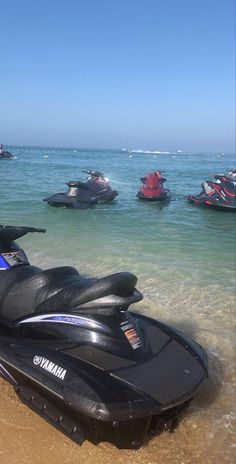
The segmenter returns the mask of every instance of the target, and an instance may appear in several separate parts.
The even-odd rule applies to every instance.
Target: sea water
[[[234,433],[235,405],[234,401],[235,377],[235,264],[236,255],[235,232],[235,214],[200,208],[189,203],[184,196],[200,192],[202,182],[216,173],[225,173],[235,168],[235,155],[223,153],[156,153],[130,152],[123,150],[93,150],[73,148],[69,149],[54,147],[22,147],[7,147],[15,156],[14,160],[0,160],[0,224],[23,225],[47,228],[47,234],[30,234],[19,240],[32,264],[45,268],[64,265],[74,265],[82,274],[100,277],[114,272],[127,271],[135,273],[138,278],[137,286],[144,295],[144,300],[136,305],[133,309],[173,325],[194,338],[206,348],[209,359],[209,377],[194,400],[184,423],[172,438],[172,460],[162,455],[162,463],[173,462],[179,452],[183,462],[231,462],[235,449]],[[111,203],[103,204],[83,210],[50,207],[43,199],[55,193],[65,191],[68,180],[85,180],[86,176],[81,170],[95,169],[103,172],[120,195]],[[136,196],[141,177],[151,170],[161,170],[167,181],[165,185],[172,193],[171,201],[167,204],[147,203],[139,201]],[[159,454],[169,439],[160,437],[153,440]],[[191,437],[191,446],[182,449],[182,441],[186,428]],[[146,453],[140,461],[160,462],[154,460],[153,444],[149,444],[150,456]]]

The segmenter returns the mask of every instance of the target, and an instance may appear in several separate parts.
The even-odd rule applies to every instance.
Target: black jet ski
[[[109,183],[109,179],[105,178],[101,172],[93,170],[89,170],[85,171],[81,171],[88,174],[87,180],[86,182],[74,181],[67,182],[68,188],[67,192],[62,193],[58,193],[54,195],[44,199],[49,205],[54,206],[61,206],[71,208],[77,208],[82,209],[90,207],[95,205],[99,203],[105,203],[114,200],[118,193],[117,191],[112,189]]]
[[[0,146],[0,160],[5,159],[13,159],[14,157],[14,155],[10,152],[6,150],[3,149],[3,145],[1,143]]]
[[[235,171],[233,171],[228,174],[230,175],[218,174],[214,175],[215,181],[211,180],[207,180],[202,183],[202,191],[197,195],[187,195],[187,200],[196,205],[218,210],[232,212],[236,212],[236,184]]]
[[[152,202],[167,201],[171,199],[171,194],[169,189],[164,188],[164,184],[166,180],[162,175],[161,171],[156,171],[154,172],[150,172],[140,179],[143,183],[137,193],[137,197],[141,200]]]
[[[71,439],[80,444],[87,439],[96,444],[102,441],[108,441],[120,448],[138,448],[149,440],[151,436],[165,430],[173,430],[176,426],[182,411],[186,408],[207,375],[207,358],[201,346],[175,329],[160,322],[128,310],[130,304],[140,301],[143,295],[136,289],[137,278],[130,272],[120,272],[100,278],[86,277],[79,274],[75,268],[67,266],[43,270],[30,264],[25,253],[14,241],[30,232],[45,232],[45,230],[28,227],[0,226],[0,375],[12,385],[21,400]]]

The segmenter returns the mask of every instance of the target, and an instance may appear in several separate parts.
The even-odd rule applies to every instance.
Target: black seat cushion
[[[18,268],[13,268],[0,274],[0,315],[6,319],[12,321],[16,320],[26,315],[32,314],[36,311],[38,306],[45,300],[58,293],[63,287],[72,283],[80,277],[76,269],[68,266],[49,269],[43,271],[35,266],[23,266]]]
[[[24,266],[17,268],[8,270],[1,273],[0,284],[0,314],[5,320],[14,321],[30,315],[44,312],[69,311],[79,308],[83,303],[110,295],[115,295],[123,297],[129,297],[133,293],[137,278],[133,274],[126,272],[117,273],[100,279],[81,277],[77,270],[72,267],[61,267],[43,270],[33,266]]]
[[[37,309],[37,311],[62,311],[79,308],[79,306],[90,301],[110,295],[116,295],[122,297],[128,297],[132,295],[137,280],[136,276],[128,272],[119,272],[100,279],[88,278],[84,278],[80,277],[80,281],[75,280],[74,282],[67,286],[62,288],[57,294],[48,299],[43,301]]]

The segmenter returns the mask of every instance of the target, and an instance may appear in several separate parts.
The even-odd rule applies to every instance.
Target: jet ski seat
[[[141,300],[142,296],[135,288],[137,280],[136,276],[128,272],[122,272],[110,275],[100,279],[85,277],[81,276],[75,268],[68,266],[54,268],[43,270],[33,266],[20,266],[3,272],[0,281],[0,316],[6,320],[12,322],[27,316],[44,312],[75,311],[86,308],[86,305],[95,309],[102,303],[101,299],[105,297],[104,307],[128,306],[132,302]]]

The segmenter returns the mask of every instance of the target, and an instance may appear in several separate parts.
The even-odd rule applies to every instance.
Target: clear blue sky
[[[137,148],[163,150],[218,151],[235,152],[235,0],[0,0],[0,18],[1,24],[0,47],[1,64],[0,81],[0,142],[7,144],[52,145],[84,147]]]

